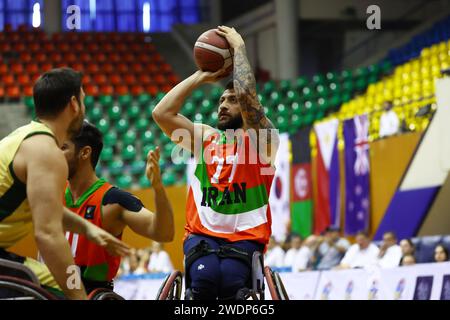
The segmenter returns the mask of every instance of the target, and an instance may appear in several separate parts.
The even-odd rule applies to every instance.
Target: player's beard
[[[241,113],[240,113],[235,116],[231,117],[231,116],[226,120],[221,122],[220,119],[217,126],[219,130],[224,131],[228,129],[236,130],[242,128],[243,126],[243,121]]]
[[[69,126],[68,131],[68,138],[71,139],[77,136],[81,131],[83,124],[84,119],[84,115],[82,114],[79,115],[79,116],[72,120],[72,121]]]
[[[67,161],[68,165],[68,180],[70,180],[75,175],[77,171],[78,165],[76,157],[74,157],[74,158]]]

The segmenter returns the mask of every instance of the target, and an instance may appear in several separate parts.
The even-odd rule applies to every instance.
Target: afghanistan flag
[[[291,232],[299,234],[303,239],[312,233],[312,189],[311,166],[311,159],[310,136],[311,126],[303,128],[295,134],[290,136],[292,152],[291,188],[293,191],[291,206]]]

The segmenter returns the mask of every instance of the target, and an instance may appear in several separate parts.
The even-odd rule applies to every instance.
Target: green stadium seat
[[[317,94],[321,97],[325,97],[329,94],[329,90],[328,90],[327,86],[321,84],[316,87]]]
[[[103,117],[103,113],[102,108],[95,106],[87,110],[87,117],[90,122],[94,122],[94,123],[98,121]]]
[[[95,169],[95,172],[97,176],[102,177],[103,175],[104,167],[99,164],[98,163]]]
[[[142,132],[148,129],[149,129],[149,122],[147,118],[141,118],[136,122],[135,126],[137,131]]]
[[[196,113],[194,117],[194,122],[201,123],[203,123],[204,118],[203,114],[199,113]]]
[[[130,170],[131,174],[136,175],[140,175],[144,173],[146,168],[146,161],[140,160],[136,160],[131,163]]]
[[[118,102],[122,108],[130,106],[133,100],[133,97],[130,95],[123,95],[118,97]]]
[[[129,124],[127,120],[125,119],[121,119],[116,123],[115,127],[118,133],[121,134],[122,134],[129,130]]]
[[[265,106],[264,105],[264,109],[266,117],[268,117],[269,119],[273,119],[272,118],[274,114],[274,112],[272,108]]]
[[[165,95],[165,93],[164,92],[160,92],[156,94],[155,99],[156,102],[159,103]]]
[[[33,97],[25,97],[24,99],[24,103],[28,110],[34,109],[34,101]]]
[[[104,135],[104,145],[107,146],[112,147],[117,144],[117,134],[111,130]]]
[[[144,106],[148,105],[151,101],[152,99],[150,95],[148,94],[142,94],[138,96],[137,100],[139,104],[139,105]]]
[[[302,89],[308,84],[308,79],[307,81],[306,77],[299,77],[295,82],[294,86],[297,90],[301,90]]]
[[[278,116],[276,120],[276,125],[275,123],[276,128],[280,130],[280,132],[286,132],[288,130],[289,124],[286,118],[287,117],[279,116]]]
[[[122,143],[126,145],[130,145],[135,143],[137,138],[136,132],[133,130],[128,130],[122,138]]]
[[[309,87],[305,86],[302,90],[302,94],[304,98],[305,99],[311,99],[313,96],[312,91]]]
[[[174,149],[175,145],[174,143],[168,143],[166,144],[165,144],[162,151],[165,158],[171,158],[173,147]]]
[[[343,70],[340,75],[340,80],[343,82],[347,81],[352,79],[352,74],[351,70]]]
[[[315,85],[325,84],[326,83],[326,79],[324,75],[322,74],[317,74],[313,76],[312,80]]]
[[[92,96],[86,96],[84,100],[84,102],[86,109],[90,109],[94,107],[95,101],[94,97]]]
[[[136,150],[134,146],[132,145],[126,145],[122,150],[121,154],[121,158],[126,161],[130,161],[136,158]]]
[[[392,65],[390,61],[384,61],[381,65],[381,69],[382,71],[385,75],[390,73],[392,70]]]
[[[171,143],[171,141],[170,137],[169,137],[165,134],[161,132],[159,136],[159,143],[162,145],[166,144]]]
[[[356,81],[356,85],[355,86],[357,90],[362,90],[366,88],[368,84],[366,78],[362,77],[360,78]]]
[[[341,101],[340,100],[340,96],[338,95],[333,95],[331,99],[329,99],[329,103],[331,107],[335,108],[340,105]]]
[[[300,116],[296,114],[293,114],[291,117],[291,124],[294,128],[295,129],[300,129],[301,125],[302,125],[302,121]]]
[[[345,81],[343,84],[343,90],[348,91],[353,91],[354,89],[354,85],[352,81],[351,80],[349,81]]]
[[[284,117],[288,115],[289,114],[289,110],[287,108],[284,104],[279,104],[277,107],[277,113],[282,116]]]
[[[273,81],[269,81],[265,83],[263,89],[262,88],[262,92],[265,96],[269,96],[275,89],[275,83]]]
[[[270,94],[270,103],[273,105],[277,105],[281,103],[282,102],[281,100],[281,96],[279,92],[275,91]]]
[[[114,100],[112,96],[106,95],[102,95],[104,96],[100,96],[99,101],[101,105],[105,108],[108,108],[113,106],[114,102]]]
[[[110,146],[105,146],[102,150],[100,157],[100,160],[104,162],[108,162],[112,161],[113,157],[113,148]]]
[[[315,117],[315,120],[318,121],[319,121],[324,118],[324,112],[321,111],[317,113]]]
[[[217,125],[218,117],[218,113],[217,111],[213,111],[208,119],[208,123],[207,124],[213,127],[215,127]]]
[[[380,73],[381,69],[381,68],[379,64],[373,64],[368,67],[369,73],[370,75],[374,75],[376,76]]]
[[[267,102],[267,99],[265,98],[266,97],[260,94],[258,94],[259,102],[260,100],[261,105],[265,106]]]
[[[124,165],[123,161],[119,160],[115,160],[111,162],[108,167],[108,170],[111,175],[115,177],[119,175],[123,172],[124,166]]]
[[[361,78],[366,78],[369,73],[369,72],[368,68],[362,67],[357,69],[356,69],[355,73],[356,77]]]
[[[203,90],[199,89],[198,89],[194,91],[191,96],[194,101],[195,102],[199,102],[204,99],[204,94]]]
[[[181,112],[182,112],[182,114],[188,117],[193,115],[196,109],[196,108],[193,102],[191,101],[189,101],[184,104],[184,105]]]
[[[130,176],[126,175],[121,175],[123,176],[119,176],[116,181],[117,182],[117,186],[122,189],[130,189],[132,185],[132,179]]]
[[[145,145],[149,144],[153,144],[155,138],[153,132],[150,130],[146,130],[146,131],[142,133],[141,138],[141,142]]]
[[[286,101],[287,103],[291,103],[300,101],[300,97],[297,91],[289,90],[286,94]]]
[[[371,74],[368,79],[368,83],[370,84],[374,84],[374,83],[378,82],[378,76],[375,74]]]
[[[149,181],[147,176],[145,174],[143,175],[139,178],[139,187],[142,188],[149,188],[151,185],[150,181]]]
[[[111,120],[115,121],[120,119],[121,117],[122,119],[122,110],[121,106],[117,105],[112,105],[114,106],[108,107],[108,116]]]
[[[312,113],[308,113],[305,117],[304,122],[307,126],[313,125],[312,124],[314,121],[314,117]]]
[[[291,109],[293,113],[293,114],[300,115],[302,110],[301,111],[301,107],[299,103],[297,102],[293,102],[291,105]]]
[[[204,99],[201,104],[201,112],[207,114],[211,112],[215,107],[215,105],[208,99]]]
[[[288,80],[282,80],[280,83],[279,88],[281,92],[286,92],[291,89],[291,82]]]
[[[105,119],[100,119],[98,123],[97,124],[97,128],[103,133],[101,134],[106,134],[110,128],[110,126],[109,122]]]
[[[326,74],[326,78],[328,82],[333,82],[337,81],[337,77],[338,78],[336,73],[334,72],[329,72]]]
[[[319,98],[318,101],[318,106],[320,111],[325,112],[329,109],[330,105],[329,105],[328,101],[323,98]]]
[[[138,118],[140,114],[141,110],[138,104],[132,104],[131,106],[127,108],[127,113],[128,117],[130,120],[134,120]]]
[[[171,171],[167,171],[163,173],[162,177],[162,181],[165,186],[169,186],[174,185],[177,179],[176,180],[176,175]]]
[[[152,119],[152,112],[156,106],[156,102],[154,101],[152,101],[147,104],[148,105],[142,106],[143,110],[143,115],[141,116],[144,116],[150,119],[151,117]]]
[[[218,103],[221,96],[223,92],[223,88],[218,86],[214,86],[211,90],[209,97],[214,103]]]
[[[340,92],[342,88],[340,84],[341,83],[335,82],[331,82],[329,85],[330,93],[333,94],[338,93]]]

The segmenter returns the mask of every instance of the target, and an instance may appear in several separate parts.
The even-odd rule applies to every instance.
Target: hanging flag
[[[314,127],[317,140],[317,155],[316,159],[317,181],[317,202],[314,208],[314,233],[318,234],[323,232],[330,225],[337,227],[340,225],[340,183],[339,164],[338,141],[337,134],[339,122],[337,118],[328,121],[316,124]]]
[[[291,205],[291,232],[298,234],[304,239],[312,233],[312,209],[313,205],[312,196],[311,159],[310,135],[311,127],[305,127],[290,137],[292,150],[291,187],[293,191]]]
[[[280,142],[275,161],[275,167],[276,169],[270,192],[269,201],[272,218],[272,234],[278,242],[282,242],[287,238],[287,229],[290,218],[290,159],[289,135],[283,132],[280,136]]]
[[[368,231],[370,212],[370,182],[369,178],[370,174],[369,151],[368,137],[369,129],[368,115],[361,115],[345,121],[343,130],[345,145],[345,226],[345,233],[348,235],[353,235],[360,231]]]

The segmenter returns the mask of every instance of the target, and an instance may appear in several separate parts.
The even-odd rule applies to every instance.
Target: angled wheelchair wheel
[[[88,295],[88,300],[125,300],[125,299],[116,293],[108,289],[103,288],[99,288],[94,290]]]
[[[181,300],[182,284],[182,273],[179,271],[174,271],[166,277],[161,286],[159,290],[157,295],[156,300]]]
[[[17,300],[57,300],[57,298],[50,293],[46,291],[46,290],[30,281],[8,276],[0,276],[0,299]]]
[[[276,285],[274,280],[273,271],[269,268],[271,267],[266,266],[264,269],[264,274],[272,300],[281,300],[281,299],[276,288]]]
[[[272,271],[270,267],[266,266],[264,269],[264,275],[266,279],[270,294],[271,294],[272,300],[289,300],[289,298],[281,278],[278,272],[276,272]]]

